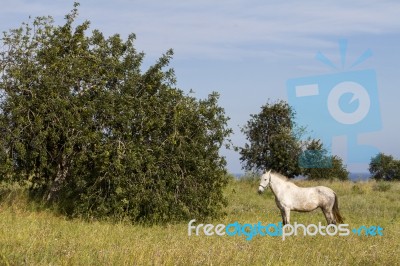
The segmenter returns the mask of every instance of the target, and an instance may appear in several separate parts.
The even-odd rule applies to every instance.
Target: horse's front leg
[[[283,225],[291,223],[290,222],[290,209],[286,208],[281,207],[283,208],[280,209],[283,222]]]

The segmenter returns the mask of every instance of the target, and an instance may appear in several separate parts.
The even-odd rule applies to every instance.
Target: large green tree
[[[388,155],[383,153],[378,153],[375,157],[371,158],[371,160],[369,166],[369,170],[372,175],[372,178],[379,180],[388,180],[386,181],[395,180],[400,180],[400,160],[395,159],[392,155]]]
[[[295,124],[295,112],[283,99],[273,103],[268,102],[267,104],[261,107],[260,113],[251,115],[251,118],[243,128],[242,131],[246,136],[248,142],[239,150],[244,168],[251,171],[261,171],[272,169],[281,173],[289,177],[294,177],[298,175],[303,175],[310,179],[337,179],[344,180],[348,179],[348,172],[345,167],[341,158],[329,155],[322,142],[314,139],[300,140],[305,133],[305,128]]]
[[[261,107],[260,113],[251,115],[251,119],[247,123],[242,129],[248,141],[243,147],[239,148],[240,155],[240,159],[243,163],[243,167],[247,170],[263,171],[267,169],[272,169],[281,173],[289,177],[293,177],[302,173],[298,163],[298,158],[301,152],[301,143],[295,127],[294,118],[295,114],[291,107],[283,100],[272,103],[269,102]]]
[[[218,154],[221,146],[231,130],[226,127],[227,119],[222,108],[217,105],[218,95],[213,92],[207,99],[197,100],[174,87],[175,81],[173,70],[166,70],[173,52],[168,52],[146,71],[142,71],[143,54],[134,48],[135,35],[130,35],[125,41],[117,34],[106,38],[97,29],[88,35],[89,21],[75,26],[78,3],[67,16],[63,26],[55,26],[51,17],[36,18],[32,24],[23,24],[20,28],[4,33],[0,58],[0,146],[0,176],[7,182],[19,181],[29,184],[32,197],[55,205],[70,216],[127,218],[133,221],[157,222],[218,215],[224,203],[222,190],[227,181],[225,173],[225,159]]]
[[[310,179],[331,179],[348,180],[349,174],[341,158],[335,155],[330,155],[320,140],[313,139],[306,141],[305,150],[301,155],[299,159],[299,163],[302,168],[303,175]]]

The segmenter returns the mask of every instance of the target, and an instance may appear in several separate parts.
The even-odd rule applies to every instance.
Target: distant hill
[[[349,175],[349,179],[353,181],[365,181],[371,178],[371,174],[368,172],[362,172],[360,173],[350,173]]]

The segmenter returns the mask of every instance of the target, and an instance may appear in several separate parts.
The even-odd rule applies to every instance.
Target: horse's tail
[[[338,198],[336,194],[337,193],[334,193],[335,197],[335,199],[332,211],[334,216],[334,218],[337,224],[338,223],[343,223],[343,218],[340,213],[339,211],[338,202]]]

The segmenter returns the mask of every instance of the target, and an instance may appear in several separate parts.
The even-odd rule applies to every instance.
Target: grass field
[[[0,265],[157,265],[161,264],[172,265],[400,265],[400,183],[353,182],[328,182],[297,181],[299,186],[325,185],[330,187],[338,193],[340,210],[350,227],[378,225],[383,227],[383,236],[359,236],[352,234],[348,236],[300,236],[290,237],[283,241],[281,237],[257,236],[248,242],[243,236],[188,236],[188,221],[177,224],[148,227],[123,223],[117,224],[102,222],[86,222],[79,220],[68,220],[49,211],[37,209],[31,204],[27,203],[23,192],[13,188],[12,193],[4,194],[0,207]],[[281,219],[270,190],[261,196],[257,194],[258,182],[250,180],[236,181],[232,180],[226,189],[226,194],[229,204],[226,210],[227,214],[222,220],[206,221],[215,224],[227,224],[237,221],[241,223],[278,223]],[[292,212],[291,221],[304,224],[325,222],[322,212],[317,210],[310,213],[300,213]]]

